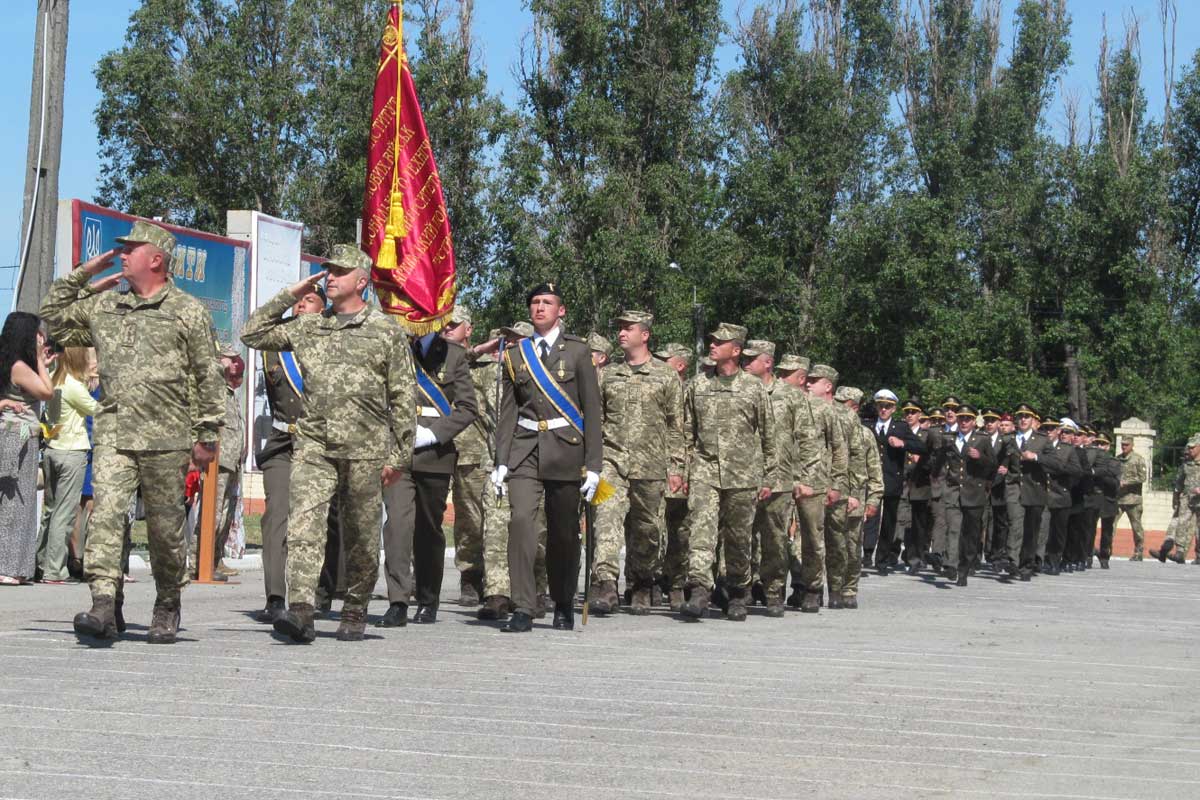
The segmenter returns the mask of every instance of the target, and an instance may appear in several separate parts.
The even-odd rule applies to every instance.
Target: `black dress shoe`
[[[431,605],[419,605],[413,619],[414,624],[432,624],[436,622],[437,616],[437,606]]]
[[[517,611],[513,613],[509,620],[501,629],[502,632],[516,633],[525,632],[530,632],[532,628],[532,617],[526,613]]]
[[[407,625],[407,604],[401,603],[392,603],[384,615],[382,619],[375,623],[375,627],[403,627]]]
[[[1101,569],[1105,570],[1110,569],[1109,563],[1109,559],[1100,559],[1099,562]]]
[[[573,605],[569,603],[556,603],[553,619],[553,628],[560,630],[573,630],[574,626],[574,612]]]
[[[255,616],[256,621],[267,624],[271,624],[285,611],[284,599],[274,596],[268,598],[265,608],[257,612]]]
[[[957,568],[953,567],[946,567],[944,570],[944,575],[948,581],[957,581],[958,577],[958,572]]]
[[[964,571],[957,576],[956,585],[962,587],[966,587],[968,584],[968,578],[969,572]]]

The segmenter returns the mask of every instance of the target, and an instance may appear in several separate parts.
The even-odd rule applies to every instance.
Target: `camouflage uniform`
[[[850,465],[863,461],[863,440],[857,431],[863,427],[856,414],[841,404],[819,400],[831,409],[838,426],[839,434],[845,445],[847,469],[831,487],[840,493],[839,500],[825,507],[824,533],[825,547],[825,566],[831,595],[840,595],[844,592],[843,578],[852,566],[861,567],[861,561],[856,555],[851,559],[850,552],[852,538],[849,527],[848,502],[853,487],[850,475]],[[813,585],[809,584],[808,591],[814,591]]]
[[[810,464],[820,457],[816,441],[810,437],[794,435],[797,428],[796,416],[801,406],[803,393],[777,377],[765,386],[769,402],[778,468],[771,480],[772,496],[758,502],[754,522],[754,536],[762,556],[758,569],[768,603],[782,602],[787,579],[790,557],[788,530],[795,505],[792,496],[794,477],[801,465]]]
[[[53,338],[67,345],[96,347],[102,391],[100,412],[94,417],[93,481],[95,498],[83,562],[93,598],[116,598],[119,588],[125,518],[136,489],[141,488],[147,523],[151,563],[157,591],[156,605],[178,606],[180,591],[188,582],[186,563],[184,481],[193,443],[217,443],[224,412],[224,383],[216,367],[217,349],[211,316],[203,304],[170,282],[148,299],[112,291],[97,293],[88,288],[89,274],[80,268],[53,283],[39,310]],[[171,256],[175,240],[167,230],[138,221],[126,241],[151,243]]]
[[[758,490],[769,485],[777,468],[769,402],[763,382],[740,370],[731,376],[697,376],[687,384],[684,399],[685,432],[690,442],[688,519],[689,537],[689,586],[709,591],[712,586],[719,532],[725,546],[727,585],[732,598],[743,598],[750,584],[750,539]],[[744,338],[744,328],[725,325],[721,328],[739,328]]]
[[[339,492],[347,582],[343,610],[366,610],[378,573],[382,511],[381,472],[385,466],[408,471],[412,464],[415,420],[415,376],[412,354],[403,329],[370,304],[344,322],[330,311],[284,320],[283,315],[295,301],[285,289],[252,314],[243,331],[242,342],[259,350],[293,350],[305,374],[305,416],[299,420],[292,476],[292,506],[289,518],[287,573],[290,605],[312,605],[324,556],[327,514],[331,498]],[[360,249],[349,245],[337,245],[332,259],[341,264],[370,263]]]
[[[881,459],[876,439],[872,430],[858,422],[851,435],[859,436],[860,444],[857,457],[851,458],[848,463],[848,476],[849,494],[861,501],[857,510],[847,513],[844,571],[835,583],[835,574],[831,569],[829,580],[831,593],[839,589],[843,598],[856,597],[861,571],[862,537],[866,508],[872,506],[878,508],[881,502],[884,490]]]
[[[239,500],[243,464],[245,460],[245,423],[242,395],[226,386],[224,424],[221,431],[218,455],[219,467],[216,494],[216,517],[214,551],[212,555],[212,563],[215,568],[220,563],[236,513],[236,504]],[[199,530],[192,537],[190,545],[190,559],[192,574],[195,575],[198,567]]]
[[[812,488],[814,495],[797,500],[798,533],[801,545],[801,582],[807,592],[821,594],[824,589],[824,574],[826,569],[825,496],[828,490],[847,486],[848,440],[831,404],[802,393],[796,419],[795,437],[810,439],[816,441],[816,457],[796,473],[795,482]]]
[[[473,360],[470,365],[471,377],[479,412],[471,426],[458,435],[454,440],[458,453],[452,488],[452,501],[455,515],[453,529],[455,552],[455,566],[459,570],[462,583],[472,585],[481,593],[485,567],[483,538],[485,501],[489,493],[488,478],[491,467],[491,458],[488,452],[488,443],[494,431],[495,417],[495,370],[489,366],[496,364],[496,359],[489,355]],[[494,383],[487,383],[490,375]]]
[[[1123,454],[1116,456],[1121,465],[1120,484],[1117,497],[1118,513],[1113,522],[1114,526],[1122,513],[1128,517],[1134,540],[1134,557],[1143,556],[1144,540],[1144,531],[1142,520],[1143,486],[1147,479],[1147,470],[1144,458],[1135,452],[1131,452],[1127,457]]]
[[[661,543],[662,572],[671,591],[683,591],[687,580],[689,543],[686,523],[688,495],[684,488],[674,493],[668,487],[664,495],[664,513],[665,535]],[[681,358],[690,364],[694,355],[693,351],[681,344],[669,343],[661,350],[654,353],[657,358],[665,360],[672,357]],[[680,375],[681,394],[685,382]],[[684,482],[686,487],[687,477],[684,473]],[[685,440],[685,462],[686,458],[686,444]],[[686,474],[686,462],[684,468]]]
[[[1174,541],[1174,547],[1169,556],[1182,564],[1195,540],[1200,522],[1200,494],[1196,494],[1200,486],[1200,462],[1190,459],[1181,463],[1176,479],[1174,495],[1174,515],[1169,524],[1165,539]],[[1200,444],[1200,434],[1189,441],[1189,447]]]
[[[629,588],[650,588],[659,556],[664,496],[667,476],[683,477],[685,454],[683,431],[682,389],[675,370],[653,357],[636,366],[623,362],[609,364],[600,372],[600,388],[604,419],[604,464],[602,476],[615,490],[612,497],[597,507],[595,517],[597,529],[593,582],[617,581],[619,552],[627,529],[626,581]]]

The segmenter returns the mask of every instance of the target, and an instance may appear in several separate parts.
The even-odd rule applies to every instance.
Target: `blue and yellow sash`
[[[303,397],[304,389],[304,382],[301,370],[293,352],[289,351],[279,351],[280,361],[288,383],[298,396]]]
[[[520,341],[519,347],[526,365],[536,386],[567,421],[582,434],[584,429],[584,418],[580,410],[546,370],[544,365],[534,350],[532,339],[527,338]]]
[[[414,362],[416,369],[416,378],[418,387],[422,393],[439,412],[442,416],[447,417],[452,414],[452,406],[438,384],[428,374],[418,360],[414,358]]]

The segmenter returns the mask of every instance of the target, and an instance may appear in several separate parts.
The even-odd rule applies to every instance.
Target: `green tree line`
[[[1174,65],[1173,0],[1162,0],[1161,29],[1113,31],[1101,42],[1093,104],[1056,91],[1070,59],[1071,12],[1065,0],[926,0],[762,0],[746,3],[735,26],[724,24],[720,0],[525,0],[533,21],[513,65],[518,93],[509,104],[487,91],[472,0],[407,0],[405,40],[450,209],[461,291],[483,330],[522,317],[525,289],[543,278],[562,283],[573,331],[606,330],[615,311],[632,306],[655,312],[657,340],[691,341],[694,294],[709,326],[719,319],[747,324],[753,335],[838,367],[847,382],[935,400],[950,392],[1004,408],[1026,400],[1043,409],[1116,424],[1129,415],[1150,420],[1172,445],[1200,427],[1200,297],[1200,51]],[[227,208],[250,208],[305,221],[310,252],[353,237],[361,202],[372,81],[387,0],[145,0],[131,17],[125,42],[98,63],[101,203],[219,231]],[[1164,76],[1142,74],[1141,40],[1160,38],[1169,66]],[[1162,80],[1167,102],[1158,119],[1147,110],[1145,85]],[[719,73],[715,53],[731,41],[737,64]],[[1012,39],[1000,47],[1005,21]]]

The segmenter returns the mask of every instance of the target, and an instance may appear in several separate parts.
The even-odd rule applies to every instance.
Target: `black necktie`
[[[544,363],[548,357],[549,353],[549,347],[546,341],[544,339],[539,342],[540,354],[540,358]]]

